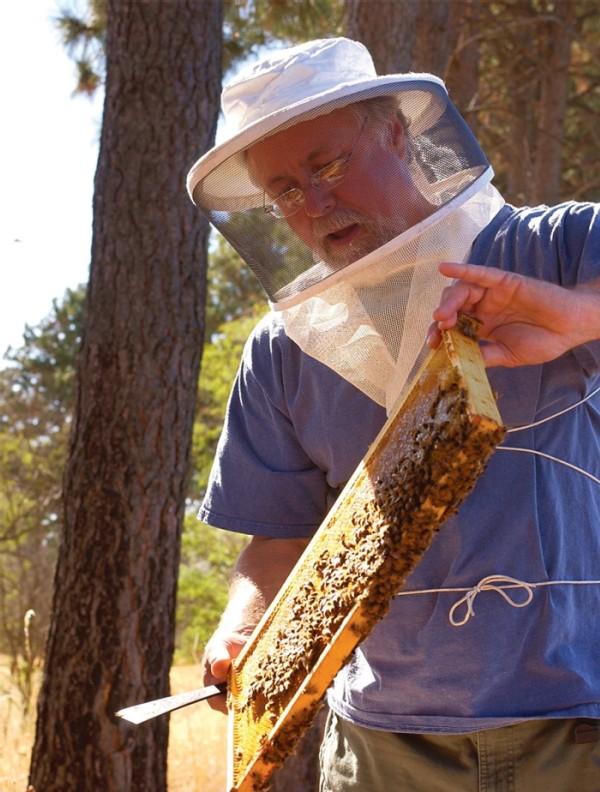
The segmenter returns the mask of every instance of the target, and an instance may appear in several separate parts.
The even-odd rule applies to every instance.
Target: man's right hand
[[[213,635],[206,646],[202,662],[203,675],[202,680],[205,686],[221,683],[227,679],[232,660],[236,658],[247,641],[249,636],[238,632],[227,632],[219,628]],[[227,714],[226,695],[218,695],[206,700],[211,708]]]

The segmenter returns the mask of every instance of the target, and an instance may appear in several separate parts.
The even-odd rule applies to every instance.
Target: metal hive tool
[[[462,328],[446,332],[439,348],[427,359],[401,403],[397,406],[231,669],[228,702],[230,713],[229,792],[256,792],[267,788],[270,775],[290,755],[319,708],[326,689],[356,647],[387,612],[391,600],[428,547],[436,532],[467,496],[505,432],[470,325],[463,323]]]

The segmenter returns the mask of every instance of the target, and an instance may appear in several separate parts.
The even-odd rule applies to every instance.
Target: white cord
[[[600,479],[592,474],[566,461],[540,451],[532,449],[506,446],[497,446],[497,450],[510,451],[528,453],[539,456],[560,464],[577,472],[587,477],[596,483],[600,485]]]
[[[549,581],[530,583],[507,576],[495,574],[483,578],[476,586],[469,588],[445,588],[405,591],[400,592],[395,596],[406,596],[423,594],[446,593],[465,593],[450,609],[448,616],[450,623],[456,627],[465,625],[475,614],[473,604],[477,595],[482,592],[493,591],[500,595],[507,603],[516,608],[522,608],[530,604],[533,598],[534,589],[557,585],[600,585],[600,580],[591,580],[577,581],[571,580]],[[600,485],[600,478],[570,463],[543,452],[532,449],[506,446],[499,445],[496,450],[510,451],[534,454],[560,464],[585,476]],[[508,434],[535,427],[554,419],[578,407],[600,392],[600,385],[578,402],[548,417],[529,424],[512,428],[507,431]],[[523,601],[517,601],[506,592],[511,589],[525,590],[526,595]],[[455,613],[462,605],[466,605],[466,612],[463,618],[457,620]]]
[[[542,457],[562,465],[587,477],[595,483],[600,484],[600,479],[594,475],[584,470],[573,464],[546,453],[533,449],[513,447],[500,445],[497,450],[511,451],[516,452],[528,453]],[[572,405],[556,413],[538,421],[525,425],[506,430],[508,434],[536,427],[546,422],[554,419],[578,407],[588,401],[600,391],[600,385],[584,398]]]
[[[440,593],[465,593],[450,609],[448,616],[450,623],[456,627],[465,625],[475,614],[473,604],[477,595],[482,592],[493,591],[501,595],[504,600],[513,607],[520,608],[529,605],[533,598],[533,590],[537,588],[561,585],[600,585],[600,580],[586,580],[580,581],[570,580],[548,581],[533,583],[523,581],[504,575],[495,574],[485,577],[476,586],[469,588],[445,588],[405,591],[398,592],[397,596],[405,596]],[[518,601],[509,596],[505,591],[511,589],[524,589],[527,595],[523,601]],[[462,605],[466,605],[466,615],[461,619],[457,619],[454,614]]]
[[[533,428],[560,416],[578,407],[588,401],[600,391],[600,385],[598,387],[578,402],[556,413],[538,421],[526,425],[514,427],[507,430],[507,434],[516,432],[531,428]]]

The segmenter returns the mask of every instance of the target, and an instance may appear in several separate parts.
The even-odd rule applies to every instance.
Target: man
[[[205,683],[220,681],[376,435],[428,343],[432,347],[462,309],[480,318],[483,353],[509,435],[457,515],[447,522],[379,624],[334,681],[328,697],[331,712],[322,749],[321,789],[325,792],[512,790],[600,790],[600,630],[596,627],[600,603],[600,468],[598,456],[600,361],[600,207],[586,203],[518,210],[505,204],[490,183],[492,169],[437,78],[426,75],[375,75],[368,52],[356,42],[331,38],[276,53],[227,88],[222,98],[231,136],[197,162],[187,180],[191,197],[251,265],[275,308],[259,325],[246,345],[201,515],[209,523],[253,536],[236,565],[227,608],[204,656]]]

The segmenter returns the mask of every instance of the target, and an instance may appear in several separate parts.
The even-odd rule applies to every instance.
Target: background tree
[[[221,72],[222,4],[186,2],[129,3],[107,2],[105,107],[95,188],[92,256],[73,430],[64,481],[64,528],[57,565],[52,618],[30,775],[31,786],[45,792],[91,789],[148,791],[164,789],[168,725],[159,718],[132,738],[131,727],[115,718],[114,711],[124,704],[168,694],[168,677],[173,651],[175,593],[202,336],[207,230],[181,188],[191,162],[214,140]]]
[[[445,78],[450,95],[467,120],[494,166],[497,184],[506,198],[514,203],[554,203],[569,198],[596,200],[600,197],[600,141],[594,124],[599,110],[600,24],[595,0],[571,0],[557,3],[552,0],[500,0],[489,4],[480,0],[456,0],[438,3],[434,0],[413,0],[409,3],[394,3],[386,1],[346,0],[347,34],[364,42],[373,53],[378,71],[410,70],[431,72]]]
[[[55,301],[51,313],[36,327],[26,327],[22,348],[7,353],[8,366],[0,370],[0,532],[0,651],[9,655],[13,679],[20,686],[25,710],[29,706],[32,669],[41,658],[49,621],[52,581],[58,536],[60,531],[61,494],[60,471],[64,464],[71,420],[74,389],[74,362],[79,343],[84,290],[68,291],[61,303]],[[24,623],[26,613],[30,613],[27,644]]]

